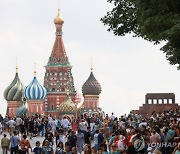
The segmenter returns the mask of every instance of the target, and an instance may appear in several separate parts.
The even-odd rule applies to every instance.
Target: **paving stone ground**
[[[40,141],[41,144],[41,146],[44,140],[44,137],[39,136],[35,137],[34,136],[31,140],[30,138],[28,135],[27,139],[28,138],[33,149],[35,146],[36,141]],[[7,134],[7,137],[10,138],[9,133],[5,132],[4,132],[1,136],[0,134],[0,141],[3,137],[3,135],[4,133]],[[3,154],[2,149],[0,146],[0,154]],[[53,148],[55,152],[55,150],[56,146],[54,144]],[[33,152],[28,152],[31,154],[33,154]],[[19,136],[20,138],[22,137],[20,136]],[[66,142],[66,141],[67,140],[63,141]],[[10,154],[10,152],[7,153]],[[81,154],[83,154],[82,152]],[[92,143],[93,145],[93,142]]]
[[[27,138],[28,138],[33,149],[35,146],[36,141],[40,141],[40,142],[42,146],[42,143],[44,139],[45,138],[40,136],[34,137],[31,139],[30,139],[29,135]],[[0,154],[3,154],[2,149],[0,146]],[[4,132],[1,136],[0,134],[0,141],[3,137]],[[8,138],[10,138],[9,134],[5,132],[6,133]],[[55,150],[55,146],[53,146],[54,151]],[[34,154],[32,153],[30,152],[30,154]],[[22,137],[20,136],[19,136],[20,138]],[[9,154],[11,152],[7,153]]]

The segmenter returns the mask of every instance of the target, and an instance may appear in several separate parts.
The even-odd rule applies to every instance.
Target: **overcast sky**
[[[82,85],[87,79],[90,73],[90,59],[93,58],[94,75],[102,87],[102,92],[100,96],[100,105],[106,113],[114,112],[117,116],[128,112],[133,109],[138,109],[145,101],[145,94],[151,92],[171,92],[176,94],[176,102],[180,102],[180,73],[175,66],[171,66],[166,59],[164,54],[159,50],[162,45],[155,46],[151,43],[145,41],[140,38],[134,38],[129,35],[125,37],[119,37],[115,36],[111,33],[106,31],[107,28],[100,22],[100,18],[104,16],[112,7],[106,0],[61,0],[61,14],[65,21],[63,28],[63,35],[66,51],[73,69],[72,70],[76,89],[80,94]],[[33,64],[37,62],[37,77],[42,85],[45,71],[44,67],[47,63],[52,49],[55,38],[55,27],[53,21],[57,13],[58,4],[57,0],[0,0],[0,70],[1,74],[0,79],[0,100],[2,105],[0,112],[5,114],[7,105],[3,95],[4,90],[12,81],[15,75],[16,56],[18,57],[19,75],[24,85],[27,86],[33,78]]]

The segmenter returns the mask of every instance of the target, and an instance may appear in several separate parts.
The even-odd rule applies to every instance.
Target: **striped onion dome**
[[[76,112],[76,108],[77,108],[75,104],[71,99],[69,95],[70,94],[68,94],[65,101],[62,103],[61,103],[59,107],[59,111],[61,115],[66,114],[75,114]]]
[[[101,86],[94,76],[93,72],[92,71],[89,77],[85,83],[84,83],[82,87],[82,91],[83,95],[99,95],[101,92]]]
[[[24,97],[28,100],[41,100],[45,98],[47,93],[46,89],[41,85],[40,84],[37,79],[35,75],[34,78],[32,81],[25,89]]]
[[[24,87],[21,81],[20,80],[19,75],[18,77],[18,73],[17,71],[14,79],[10,85],[5,89],[4,94],[4,98],[8,101],[21,101],[21,97],[23,96],[24,88]]]

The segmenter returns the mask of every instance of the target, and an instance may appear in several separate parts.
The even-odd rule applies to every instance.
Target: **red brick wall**
[[[179,105],[177,104],[142,104],[144,105],[139,108],[140,115],[141,113],[143,117],[147,117],[145,116],[150,115],[155,111],[155,113],[157,113],[161,112],[165,110],[175,109],[179,107]]]

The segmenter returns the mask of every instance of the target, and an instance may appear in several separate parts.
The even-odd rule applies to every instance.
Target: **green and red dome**
[[[84,83],[82,87],[82,91],[83,95],[99,95],[101,92],[101,86],[94,76],[93,72],[92,71],[89,77],[85,83]]]

